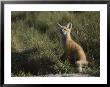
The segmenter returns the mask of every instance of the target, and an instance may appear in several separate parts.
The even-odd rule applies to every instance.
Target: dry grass
[[[100,21],[100,13],[98,12],[12,12],[12,22],[11,27],[12,29],[11,34],[12,32],[11,39],[12,37],[11,44],[12,51],[11,56],[12,54],[11,63],[11,69],[12,75],[17,76],[32,76],[36,75],[36,76],[40,75],[55,74],[70,74],[75,72],[73,65],[69,64],[67,60],[64,62],[60,61],[60,57],[63,53],[64,52],[63,47],[61,41],[61,34],[59,33],[57,23],[59,23],[63,25],[67,24],[68,22],[72,22],[73,26],[72,32],[71,34],[73,39],[81,45],[84,49],[90,63],[88,67],[86,67],[83,73],[87,73],[91,75],[98,76],[100,75],[100,29],[99,25]]]

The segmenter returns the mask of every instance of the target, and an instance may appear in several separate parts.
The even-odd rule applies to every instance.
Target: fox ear
[[[58,23],[58,26],[62,28],[64,27]]]
[[[69,22],[67,25],[68,30],[69,29],[72,29],[72,23]]]

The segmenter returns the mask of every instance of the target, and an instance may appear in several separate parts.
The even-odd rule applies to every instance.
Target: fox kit
[[[61,58],[63,60],[65,60],[66,57],[70,62],[74,63],[77,67],[78,72],[82,72],[82,65],[87,65],[88,63],[88,61],[87,61],[85,53],[82,47],[73,40],[72,39],[70,34],[72,27],[72,23],[68,23],[67,26],[63,26],[59,24],[58,24],[60,28],[62,35],[63,33],[63,37],[64,43],[65,51]]]

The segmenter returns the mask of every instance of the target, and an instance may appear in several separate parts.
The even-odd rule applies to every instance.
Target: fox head
[[[70,37],[70,33],[72,28],[72,23],[68,23],[67,26],[63,26],[59,24],[58,25],[60,28],[62,34],[66,37]]]

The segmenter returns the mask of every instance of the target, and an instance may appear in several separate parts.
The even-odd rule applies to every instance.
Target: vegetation
[[[11,62],[11,70],[12,76],[35,76],[51,74],[70,74],[75,73],[75,69],[72,64],[71,64],[67,61],[64,62],[60,60],[60,58],[64,51],[63,46],[61,39],[62,36],[59,31],[59,26],[58,28],[57,23],[61,23],[59,24],[64,25],[70,22],[73,24],[73,28],[71,34],[72,38],[78,43],[82,46],[87,56],[89,62],[89,66],[85,67],[83,73],[87,73],[94,76],[100,76],[100,24],[100,12],[96,11],[90,11],[92,12],[87,11],[83,12],[75,11],[76,12],[68,11],[62,11],[38,12],[29,12],[23,11],[25,12],[16,11],[12,11],[11,16],[11,57],[12,55]]]

